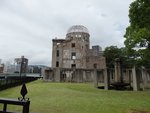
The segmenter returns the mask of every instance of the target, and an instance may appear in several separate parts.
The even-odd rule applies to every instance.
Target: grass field
[[[93,87],[93,84],[77,83],[54,83],[46,82],[38,80],[27,84],[28,94],[27,96],[30,98],[31,103],[30,107],[30,111],[34,113],[150,113],[150,89],[148,89],[144,91],[132,92],[134,91],[116,91],[112,90],[106,91],[101,89],[97,89]],[[20,93],[21,86],[9,89],[0,92],[0,97],[3,98],[15,98],[17,99],[20,95],[19,91]],[[19,111],[22,107],[10,106],[9,107],[10,110]],[[2,108],[2,105],[0,105],[0,108]]]

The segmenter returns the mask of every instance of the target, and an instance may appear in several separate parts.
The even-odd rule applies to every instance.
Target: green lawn
[[[111,90],[107,91],[100,89],[96,89],[93,84],[77,83],[56,83],[46,82],[38,80],[27,84],[28,94],[27,96],[29,97],[31,102],[30,111],[36,113],[150,113],[150,89],[148,89],[144,91],[132,92],[134,91],[117,91]],[[20,96],[19,91],[20,93],[21,86],[9,89],[0,92],[0,97],[5,98],[17,98]],[[20,107],[12,106],[11,105],[8,109],[17,111],[21,109]],[[2,104],[0,107],[2,110]]]

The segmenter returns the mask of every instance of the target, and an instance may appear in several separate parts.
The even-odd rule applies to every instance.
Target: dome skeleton
[[[81,25],[76,25],[72,26],[72,27],[68,29],[67,34],[72,33],[79,33],[77,32],[85,33],[89,34],[89,32],[87,28]]]

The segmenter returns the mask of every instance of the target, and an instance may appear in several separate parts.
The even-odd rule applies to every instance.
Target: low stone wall
[[[97,79],[100,82],[104,82],[104,79],[103,70],[93,69],[74,69],[60,68],[56,68],[54,69],[50,69],[45,72],[45,76],[43,78],[44,80],[49,81],[64,82],[93,82],[95,79],[96,74],[98,76]]]

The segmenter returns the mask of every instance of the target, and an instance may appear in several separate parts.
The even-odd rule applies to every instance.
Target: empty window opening
[[[56,56],[59,57],[59,50],[57,50]]]
[[[60,43],[55,44],[58,45],[60,45]]]
[[[97,68],[97,64],[95,64],[92,66],[96,69]]]
[[[72,69],[73,68],[76,68],[76,64],[71,64]]]
[[[75,47],[75,43],[72,43],[72,48]]]
[[[56,65],[56,67],[59,67],[59,62],[57,60]]]
[[[74,52],[72,52],[71,59],[76,59],[76,53]]]

